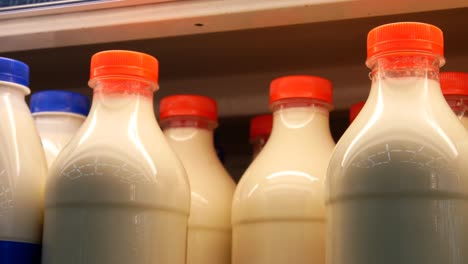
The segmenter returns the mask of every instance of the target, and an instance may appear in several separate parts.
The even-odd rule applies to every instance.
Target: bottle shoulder
[[[195,189],[201,192],[205,190],[216,193],[217,192],[232,192],[235,188],[235,184],[232,178],[229,174],[225,168],[217,158],[218,157],[212,157],[206,158],[202,156],[195,156],[189,157],[179,156],[184,167],[187,173],[192,190]]]
[[[302,181],[313,182],[309,179],[317,179],[322,180],[325,176],[327,166],[335,144],[327,144],[320,147],[305,144],[301,147],[295,148],[290,148],[290,146],[279,146],[271,144],[265,147],[258,156],[254,159],[241,178],[239,185],[237,189],[248,188],[260,184],[266,184],[273,181],[280,181],[285,183],[290,182]]]
[[[431,192],[436,191],[459,192],[462,186],[466,186],[466,177],[463,168],[468,161],[466,153],[467,138],[466,133],[461,125],[455,122],[449,130],[445,124],[432,123],[420,118],[410,122],[397,122],[391,123],[380,120],[373,123],[360,120],[349,127],[338,143],[330,161],[327,176],[328,198],[359,193],[380,192]]]
[[[232,200],[235,188],[235,184],[230,178],[214,184],[208,181],[196,181],[195,185],[190,179],[191,197],[191,205],[190,210],[189,225],[209,226],[213,227],[226,228],[230,228],[230,223]]]
[[[324,181],[329,158],[333,149],[332,146],[318,151],[317,148],[307,150],[308,154],[293,150],[290,152],[286,152],[287,148],[283,148],[283,153],[263,150],[246,171],[242,177],[236,190],[233,201],[233,222],[264,218],[318,218],[323,219],[325,214],[324,203]]]
[[[166,134],[169,143],[175,151],[180,159],[187,173],[190,185],[191,195],[191,204],[189,222],[189,227],[217,228],[227,230],[230,228],[230,220],[232,200],[235,187],[235,183],[219,160],[212,146],[208,144],[192,144],[195,142],[179,141],[175,140]],[[187,132],[193,132],[193,129],[186,129],[177,135],[186,135]],[[174,133],[181,131],[170,131]],[[192,136],[192,133],[187,133]],[[208,143],[209,141],[203,142]]]
[[[59,155],[51,170],[46,193],[46,205],[52,206],[63,203],[100,203],[107,204],[116,203],[128,205],[135,205],[165,207],[188,212],[190,201],[190,193],[188,181],[184,168],[165,140],[161,133],[154,129],[153,137],[148,137],[148,131],[137,131],[133,134],[128,131],[117,130],[113,131],[91,131],[86,127],[78,132]]]
[[[366,149],[369,145],[382,144],[389,142],[413,142],[422,146],[429,146],[440,151],[444,152],[448,155],[452,154],[452,158],[457,158],[456,154],[462,147],[467,138],[467,133],[463,126],[452,112],[442,118],[435,116],[421,116],[417,114],[409,114],[399,119],[392,115],[385,115],[372,117],[368,115],[363,118],[358,117],[348,128],[338,142],[331,159],[339,157],[347,158],[351,155],[343,155],[345,151],[348,154],[353,151],[358,151],[362,149]]]

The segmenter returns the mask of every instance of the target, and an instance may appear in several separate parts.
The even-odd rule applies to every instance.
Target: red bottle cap
[[[297,75],[299,76],[287,76],[278,78],[272,81],[270,87],[270,103],[272,103],[279,100],[297,98],[295,99],[306,98],[321,100],[327,103],[332,104],[332,83],[328,80],[320,77],[303,75],[303,76]]]
[[[460,72],[442,72],[440,75],[440,83],[442,91],[444,95],[461,95],[468,96],[468,73]]]
[[[443,57],[444,53],[444,42],[442,30],[435,26],[429,24],[414,22],[401,22],[382,25],[373,29],[368,33],[367,42],[367,58],[388,53],[405,52],[421,52],[434,53]]]
[[[363,107],[365,103],[365,101],[357,103],[356,103],[351,106],[349,112],[349,118],[351,124],[357,116],[359,114]]]
[[[253,139],[257,137],[268,137],[271,133],[273,120],[273,116],[270,114],[265,114],[267,115],[263,115],[257,116],[251,119],[250,124],[250,139]]]
[[[111,50],[99,52],[93,55],[91,60],[90,75],[90,79],[106,76],[126,76],[137,77],[149,80],[156,83],[158,82],[158,62],[156,58],[147,54],[138,52],[122,50]]]
[[[166,97],[161,100],[160,105],[160,119],[162,120],[170,117],[183,116],[188,116],[203,117],[212,121],[217,122],[217,105],[216,101],[211,98],[205,96],[184,94],[182,95],[175,95]]]

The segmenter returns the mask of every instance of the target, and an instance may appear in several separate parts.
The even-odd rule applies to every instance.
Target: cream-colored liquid
[[[413,264],[417,263],[432,264],[462,264],[468,261],[466,220],[467,200],[467,135],[462,126],[444,100],[438,82],[421,78],[388,78],[383,81],[374,81],[369,98],[361,112],[340,140],[332,157],[327,177],[328,183],[328,242],[327,264]]]
[[[22,86],[4,82],[0,82],[0,187],[0,241],[13,241],[40,244],[41,239],[43,204],[43,193],[44,183],[47,173],[46,163],[34,122],[24,99],[25,94],[29,93],[28,89]]]
[[[217,157],[213,144],[213,132],[207,129],[192,127],[169,127],[164,129],[165,136],[181,160],[187,172],[191,189],[191,204],[188,233],[187,256],[187,264],[229,264],[231,260],[231,225],[230,221],[232,200],[235,184]]]
[[[334,147],[334,143],[329,131],[328,116],[328,111],[321,107],[314,106],[306,107],[297,106],[275,111],[272,134],[264,148],[243,175],[234,195],[232,216],[233,230],[233,264],[281,264],[285,263],[306,264],[314,263],[321,264],[325,263],[325,231],[326,227],[324,199],[324,179],[330,155]]]
[[[180,264],[185,264],[186,234],[190,202],[190,190],[184,169],[165,139],[154,116],[151,98],[128,94],[124,96],[95,94],[91,112],[77,134],[63,150],[52,167],[47,187],[44,237],[43,242],[43,264]]]
[[[75,134],[85,120],[85,116],[70,113],[60,112],[42,112],[33,114],[36,126],[40,136],[49,168],[50,168],[53,162],[63,148]]]

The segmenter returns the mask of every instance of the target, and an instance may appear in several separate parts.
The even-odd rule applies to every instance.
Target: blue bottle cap
[[[13,83],[25,86],[29,86],[29,66],[22,62],[8,58],[0,57],[0,81],[10,82]]]
[[[90,103],[89,98],[79,93],[67,91],[57,90],[47,90],[32,94],[30,102],[30,108],[32,113],[45,112],[66,112],[78,114],[86,116],[88,115],[90,108]]]

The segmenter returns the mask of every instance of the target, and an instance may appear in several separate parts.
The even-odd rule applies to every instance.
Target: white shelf
[[[368,1],[254,0],[204,1],[178,1],[129,7],[109,7],[99,10],[67,13],[60,15],[51,14],[0,21],[0,55],[25,61],[31,67],[33,91],[45,89],[69,89],[91,94],[87,84],[90,56],[96,52],[108,49],[125,49],[141,51],[155,56],[160,60],[161,87],[156,96],[157,102],[162,96],[178,93],[196,93],[210,96],[218,101],[222,117],[250,115],[268,112],[268,86],[271,79],[288,74],[308,74],[322,76],[331,80],[334,84],[335,108],[339,110],[347,109],[350,105],[367,97],[370,85],[367,75],[369,71],[365,66],[366,37],[369,30],[378,25],[399,21],[419,21],[435,24],[444,30],[447,64],[442,70],[449,71],[468,71],[468,8],[453,8],[468,5],[468,0],[456,1],[427,0],[422,4],[420,0]],[[201,22],[203,26],[193,26]]]
[[[364,0],[203,0],[170,1],[165,0],[125,0],[121,1],[110,0],[99,3],[82,5],[57,9],[44,9],[0,15],[0,52],[5,52],[112,42],[156,38],[260,28],[370,17],[466,7],[468,4],[466,0],[398,0],[386,1]]]

